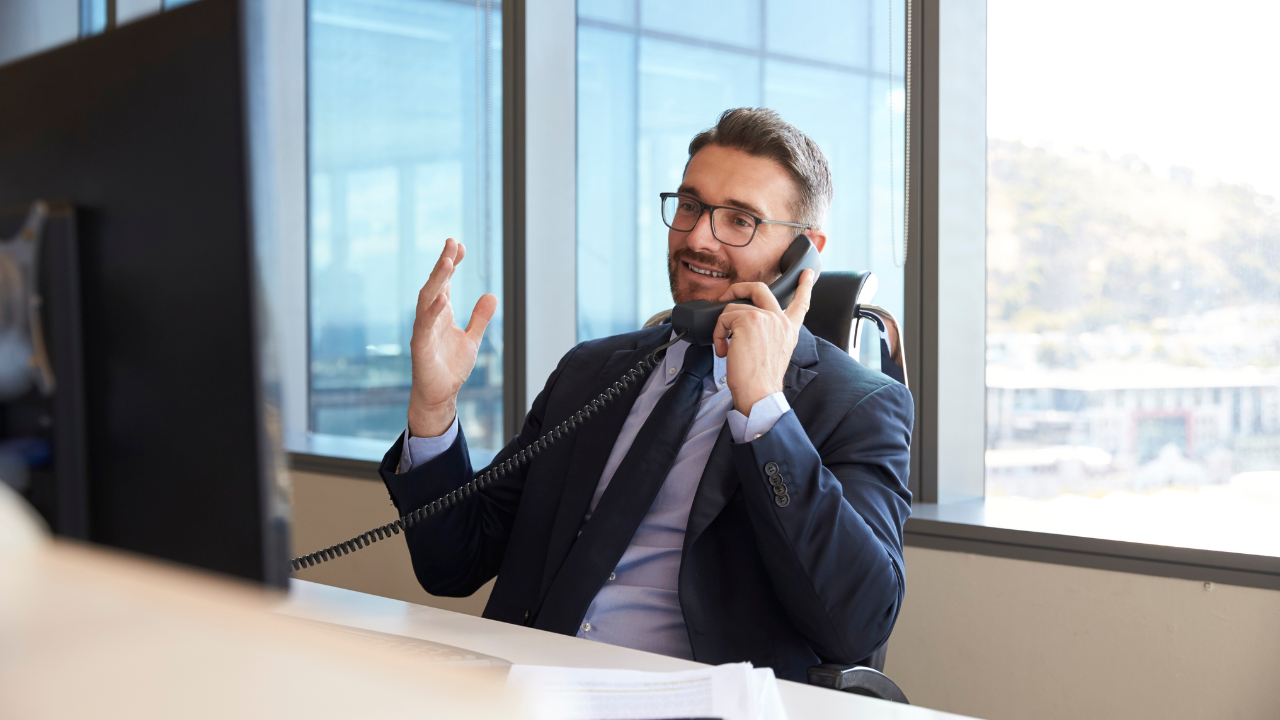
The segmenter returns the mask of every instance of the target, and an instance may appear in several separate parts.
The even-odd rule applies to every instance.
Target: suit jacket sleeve
[[[901,530],[910,511],[910,494],[907,489],[910,437],[914,410],[909,390],[891,381],[863,397],[816,448],[793,411],[786,414],[761,438],[732,447],[758,547],[776,592],[792,621],[824,662],[854,663],[866,658],[889,637],[905,593]],[[776,461],[790,501],[780,508],[764,467]]]
[[[523,490],[527,467],[523,467],[497,478],[482,491],[404,530],[416,577],[427,592],[439,596],[462,597],[471,595],[498,573]],[[398,511],[403,515],[436,500],[469,482],[474,476],[464,434],[460,429],[452,446],[441,455],[402,474],[396,473],[405,438],[403,434],[384,456],[379,472]],[[488,468],[500,464],[542,435],[547,398],[576,347],[563,358],[532,405],[520,433],[499,452]]]

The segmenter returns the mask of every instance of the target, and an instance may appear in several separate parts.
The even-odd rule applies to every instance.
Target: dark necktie
[[[686,353],[681,374],[661,398],[642,426],[587,523],[576,540],[544,599],[534,626],[549,631],[573,635],[595,596],[617,564],[654,501],[682,446],[697,415],[705,379],[713,367],[711,346],[689,346]]]

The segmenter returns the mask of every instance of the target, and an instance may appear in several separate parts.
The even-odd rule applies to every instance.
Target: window
[[[498,3],[443,0],[310,0],[308,14],[310,224],[309,257],[310,337],[308,430],[314,435],[369,439],[369,449],[384,448],[404,429],[411,380],[409,346],[417,295],[448,236],[465,243],[468,252],[451,285],[456,318],[464,326],[478,297],[487,291],[501,296],[503,276],[501,178],[501,15]],[[486,463],[503,443],[503,322],[501,304],[482,345],[475,369],[459,395],[458,415],[476,463]]]
[[[1280,137],[1273,127],[1280,103],[1267,88],[1280,56],[1268,33],[1280,20],[1276,5],[1258,0],[1230,0],[1205,13],[1169,12],[1166,5],[1146,0],[1053,4],[988,1],[988,84],[986,492],[988,516],[1006,514],[1042,528],[1076,511],[1093,513],[1099,535],[1154,543],[1280,555],[1273,524],[1280,501],[1280,168]]]
[[[672,306],[666,267],[667,230],[659,215],[659,193],[678,187],[692,136],[714,124],[721,111],[738,106],[770,106],[815,140],[829,160],[836,192],[826,227],[831,237],[823,256],[824,270],[874,270],[881,285],[875,301],[901,318],[903,301],[903,43],[905,19],[902,0],[851,2],[844,0],[736,0],[636,1],[578,0],[578,338],[584,340],[638,329],[649,316]],[[870,361],[878,368],[878,351]]]
[[[80,36],[85,37],[102,33],[111,25],[114,24],[114,17],[109,19],[108,14],[114,12],[114,8],[110,6],[107,0],[80,0]]]
[[[80,33],[80,18],[81,8],[75,3],[52,3],[47,0],[6,0],[0,3],[0,64],[5,64],[23,57],[76,40]]]

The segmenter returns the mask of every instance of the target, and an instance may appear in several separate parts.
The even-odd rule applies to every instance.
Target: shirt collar
[[[661,377],[665,385],[670,385],[679,374],[680,370],[683,366],[686,353],[691,344],[685,340],[679,340],[667,350],[663,362],[658,369]],[[711,378],[718,389],[724,389],[727,385],[727,358],[722,358],[715,355],[713,349],[713,369]],[[671,337],[676,335],[672,330]]]

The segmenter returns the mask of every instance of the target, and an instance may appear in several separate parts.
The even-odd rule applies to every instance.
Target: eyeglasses
[[[763,219],[738,208],[708,205],[693,197],[677,193],[660,193],[663,221],[668,227],[679,232],[688,232],[693,230],[704,211],[710,211],[710,226],[713,237],[722,244],[741,248],[751,242],[759,226],[763,224],[781,225],[809,230],[810,226],[804,224]]]

